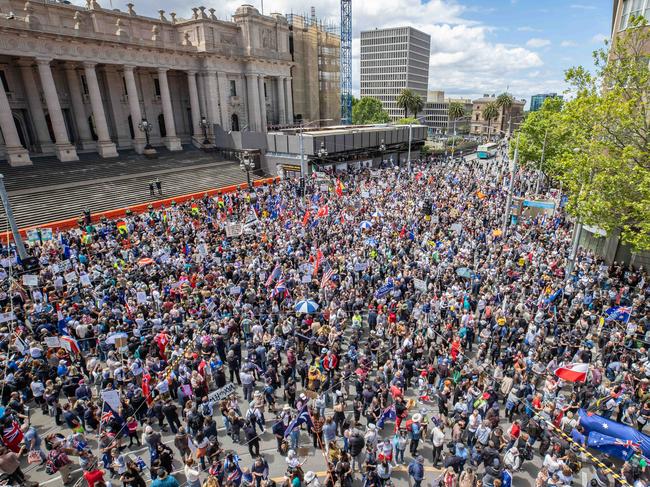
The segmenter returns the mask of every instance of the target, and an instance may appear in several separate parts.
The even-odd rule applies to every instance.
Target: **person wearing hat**
[[[418,413],[415,413],[412,418],[411,422],[407,426],[407,431],[410,437],[410,452],[413,457],[416,457],[417,453],[418,446],[422,435],[422,415]]]
[[[425,475],[424,466],[424,458],[419,454],[409,465],[407,469],[409,477],[413,480],[413,487],[420,487]]]
[[[304,480],[304,485],[310,487],[320,487],[321,484],[316,475],[313,471],[308,471],[305,473]]]

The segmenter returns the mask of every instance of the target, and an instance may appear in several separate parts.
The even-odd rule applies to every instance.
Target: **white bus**
[[[486,143],[488,144],[479,145],[477,149],[477,157],[481,159],[487,159],[496,156],[498,147],[498,144],[494,143]]]

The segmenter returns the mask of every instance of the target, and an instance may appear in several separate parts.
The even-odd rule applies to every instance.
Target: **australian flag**
[[[289,291],[288,291],[285,278],[282,275],[278,280],[272,292],[272,298],[280,297],[284,299],[290,296]]]
[[[397,419],[395,407],[396,406],[392,405],[383,410],[381,415],[377,422],[377,426],[380,430],[384,427],[385,421],[389,420],[394,421]]]
[[[104,401],[102,409],[102,414],[100,419],[100,423],[105,425],[114,424],[120,429],[124,423],[123,418],[110,406],[108,402]]]
[[[285,438],[289,436],[293,430],[300,427],[302,424],[306,424],[310,431],[314,425],[306,403],[300,410],[296,418],[291,421],[287,427],[284,433]]]
[[[637,445],[645,457],[650,457],[650,436],[644,434],[640,432],[634,427],[613,421],[581,409],[578,411],[580,424],[589,435],[588,445],[592,447],[592,441],[596,441],[603,444],[603,446],[608,446],[607,441],[611,440],[610,447],[615,447],[613,451],[620,451],[622,455],[624,449],[630,450]],[[602,435],[597,437],[592,440],[592,434]],[[593,447],[604,451],[601,447]],[[606,437],[603,441],[602,436]],[[618,458],[622,458],[619,454]]]
[[[265,284],[267,288],[271,286],[275,280],[279,278],[281,275],[281,269],[280,265],[276,265],[272,272],[270,274]]]
[[[630,307],[614,306],[606,310],[605,313],[607,316],[606,320],[609,321],[613,320],[616,321],[628,322],[630,318],[631,311],[632,311]]]
[[[634,454],[634,449],[640,447],[640,443],[636,443],[631,440],[623,440],[596,432],[592,431],[588,436],[587,445],[591,448],[596,449],[610,456],[618,458],[626,461]]]

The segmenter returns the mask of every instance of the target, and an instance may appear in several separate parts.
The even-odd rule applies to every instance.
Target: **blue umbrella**
[[[312,313],[316,312],[319,306],[317,303],[311,300],[302,300],[295,304],[294,310],[299,313]]]
[[[360,227],[363,230],[368,230],[373,227],[371,222],[366,220],[361,222]]]

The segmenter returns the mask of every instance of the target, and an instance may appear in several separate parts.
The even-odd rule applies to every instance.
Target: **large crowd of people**
[[[645,485],[646,460],[638,448],[626,462],[610,460],[593,469],[581,448],[586,438],[577,417],[579,408],[643,430],[650,416],[646,272],[617,264],[607,265],[590,251],[579,250],[573,268],[569,264],[574,227],[561,208],[533,215],[523,213],[503,231],[509,176],[504,153],[492,160],[422,161],[407,167],[356,170],[312,178],[304,186],[289,180],[158,209],[57,234],[29,247],[41,269],[25,275],[11,248],[4,246],[0,325],[2,428],[0,468],[4,485],[31,485],[30,473],[44,471],[66,485],[178,486],[333,487],[385,487],[401,472],[417,487],[424,481],[447,487],[507,487],[529,464],[535,487],[568,486],[586,469],[591,486]],[[259,445],[269,440],[285,459],[284,476],[274,477]],[[566,382],[553,373],[568,363],[589,363],[586,382]],[[321,473],[306,469],[299,450],[305,443],[322,452]],[[534,186],[534,175],[522,170],[514,177],[513,194],[522,196]],[[606,309],[628,309],[625,320],[606,319]],[[145,446],[149,454],[128,454]]]

